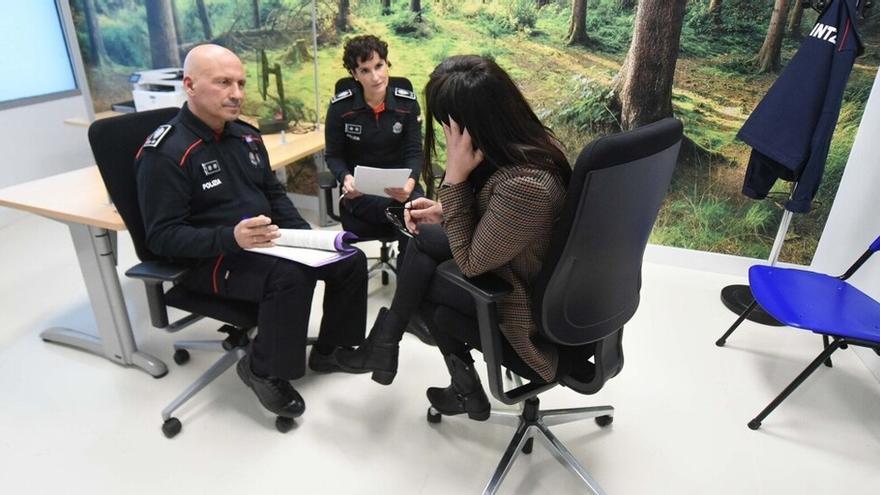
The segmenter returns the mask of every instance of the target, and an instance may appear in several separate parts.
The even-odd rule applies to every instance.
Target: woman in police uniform
[[[393,232],[398,234],[399,250],[404,251],[407,237],[393,228],[385,213],[387,206],[399,206],[413,197],[423,196],[418,181],[423,159],[421,144],[420,109],[414,93],[407,88],[395,86],[389,76],[388,48],[386,43],[375,36],[365,35],[349,39],[344,45],[343,64],[353,79],[351,86],[333,97],[325,121],[326,163],[343,189],[341,213],[344,228],[365,237],[378,237]],[[407,168],[411,170],[410,177],[404,187],[385,189],[390,198],[363,194],[358,190],[354,178],[354,168],[359,165],[381,168]]]

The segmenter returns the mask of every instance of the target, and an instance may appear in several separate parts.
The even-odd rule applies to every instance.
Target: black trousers
[[[316,283],[319,279],[325,282],[323,313],[318,340],[320,346],[357,346],[363,341],[366,322],[367,277],[365,255],[359,250],[355,255],[338,262],[315,268],[272,256],[245,252],[200,261],[181,283],[190,290],[223,298],[259,303],[258,332],[251,349],[252,368],[257,374],[291,380],[303,376],[305,372],[305,351],[311,306]]]
[[[409,237],[398,230],[386,216],[385,209],[390,206],[400,207],[404,204],[390,198],[372,195],[363,195],[353,199],[343,199],[340,211],[343,228],[363,238],[380,238],[394,237],[398,244],[398,250],[402,259],[408,245]],[[411,195],[412,199],[424,196],[421,186],[417,184]]]
[[[450,282],[435,276],[437,265],[452,258],[447,236],[440,225],[427,225],[420,227],[420,232],[410,244],[405,256],[390,310],[394,317],[391,321],[406,323],[417,310],[422,316],[443,356],[455,354],[469,361],[469,349],[481,350],[478,324],[476,318],[476,306],[470,293]],[[505,366],[518,375],[531,380],[540,380],[539,376],[523,361],[506,340],[502,337],[502,361]]]

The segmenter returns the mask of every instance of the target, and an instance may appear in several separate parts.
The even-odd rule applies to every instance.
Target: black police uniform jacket
[[[352,88],[338,93],[331,101],[325,122],[326,163],[337,180],[342,183],[346,174],[353,174],[355,166],[360,165],[381,168],[410,168],[410,177],[418,181],[423,159],[421,144],[420,107],[413,92],[399,87],[388,86],[383,110],[376,112],[366,103],[359,83]]]
[[[239,120],[227,123],[221,133],[217,134],[189,110],[185,103],[178,115],[167,124],[159,127],[147,140],[136,157],[138,198],[145,225],[147,246],[154,254],[174,258],[206,258],[242,251],[233,237],[234,226],[244,218],[265,215],[281,228],[311,228],[299,214],[271,169],[267,152],[257,129]]]

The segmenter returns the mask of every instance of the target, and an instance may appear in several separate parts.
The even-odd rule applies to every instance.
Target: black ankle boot
[[[431,406],[440,413],[444,415],[455,415],[466,413],[471,420],[484,421],[489,418],[491,409],[489,401],[483,389],[479,378],[473,366],[473,361],[467,362],[458,356],[453,354],[444,357],[448,369],[452,378],[450,386],[445,388],[434,387],[428,388],[426,393]]]
[[[380,310],[376,320],[365,342],[355,350],[345,349],[339,349],[336,354],[336,360],[342,370],[351,373],[361,373],[372,372],[372,379],[378,383],[385,385],[391,384],[396,375],[398,364],[399,344],[402,334],[402,330],[398,329],[397,318],[388,309],[383,307]]]

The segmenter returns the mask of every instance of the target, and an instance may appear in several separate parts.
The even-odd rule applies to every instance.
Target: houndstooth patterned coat
[[[564,204],[566,187],[559,175],[553,171],[519,167],[504,167],[495,172],[476,195],[468,181],[441,188],[439,194],[443,209],[444,225],[454,259],[464,275],[470,277],[489,272],[501,277],[514,288],[498,305],[501,331],[517,354],[542,378],[549,381],[555,377],[558,364],[558,353],[555,346],[537,338],[537,329],[532,317],[531,304],[532,283],[539,272],[550,242],[552,228]]]

